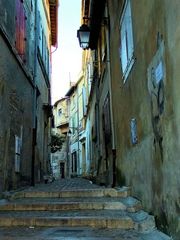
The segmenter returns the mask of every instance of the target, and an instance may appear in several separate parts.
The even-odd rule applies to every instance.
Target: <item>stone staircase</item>
[[[130,189],[126,187],[113,189],[114,188],[83,189],[54,191],[19,191],[9,196],[9,198],[0,202],[0,227],[15,227],[19,226],[30,227],[91,227],[101,229],[115,229],[132,230],[137,232],[145,238],[138,238],[140,239],[158,239],[167,240],[171,238],[156,230],[154,217],[143,211],[140,201],[130,196]],[[152,238],[155,236],[160,236],[160,238]]]

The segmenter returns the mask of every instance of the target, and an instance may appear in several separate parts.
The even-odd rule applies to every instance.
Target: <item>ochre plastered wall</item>
[[[154,0],[150,1],[142,0],[137,0],[131,1],[133,29],[134,51],[135,63],[124,85],[121,70],[121,64],[118,51],[120,44],[119,27],[123,1],[115,1],[109,1],[110,25],[110,42],[112,78],[112,93],[115,131],[116,135],[116,150],[117,154],[116,163],[117,183],[120,185],[127,185],[132,186],[133,194],[142,200],[145,208],[156,216],[157,224],[170,234],[173,233],[175,237],[179,234],[178,223],[180,180],[179,176],[180,170],[180,160],[179,162],[180,150],[179,146],[180,140],[180,133],[179,120],[180,116],[179,95],[180,83],[179,79],[180,73],[180,69],[178,65],[180,58],[179,52],[180,48],[180,28],[178,23],[180,19],[178,12],[180,5],[179,1],[170,1]],[[148,69],[154,58],[156,58],[161,43],[164,43],[164,50],[162,54],[162,60],[164,64],[164,70],[163,85],[160,97],[163,98],[162,109],[154,114],[152,107],[153,101],[148,90]],[[137,131],[138,143],[132,146],[130,132],[130,120],[135,117],[137,121]],[[153,125],[157,117],[156,127]],[[158,136],[163,139],[158,140]],[[113,12],[116,8],[116,13]]]

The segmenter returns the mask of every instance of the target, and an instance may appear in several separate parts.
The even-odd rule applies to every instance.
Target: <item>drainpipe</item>
[[[35,36],[34,56],[34,75],[33,82],[34,80],[33,98],[32,104],[33,110],[33,115],[32,132],[32,157],[31,174],[31,185],[34,186],[35,184],[35,175],[34,177],[35,171],[34,173],[35,165],[35,158],[36,140],[36,112],[37,94],[37,55],[38,37],[38,11],[37,2],[39,1],[35,1],[35,24],[34,28]]]
[[[113,161],[112,165],[113,171],[113,184],[111,185],[115,186],[116,178],[116,149],[115,138],[114,121],[113,111],[112,96],[112,88],[111,84],[112,80],[111,73],[110,54],[110,50],[109,33],[109,22],[108,6],[108,2],[106,2],[105,11],[105,17],[106,19],[107,17],[108,21],[107,25],[105,25],[106,29],[107,49],[107,58],[108,76],[109,91],[110,101],[110,109],[111,123],[112,139],[111,137],[112,143],[112,149]]]

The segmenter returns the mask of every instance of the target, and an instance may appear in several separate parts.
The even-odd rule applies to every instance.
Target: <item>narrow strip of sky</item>
[[[65,95],[69,88],[70,81],[75,82],[77,81],[77,76],[81,69],[81,61],[82,51],[79,45],[77,37],[77,31],[79,28],[80,24],[81,4],[81,0],[59,0],[58,23],[58,48],[52,55],[52,105],[56,101],[65,96]]]

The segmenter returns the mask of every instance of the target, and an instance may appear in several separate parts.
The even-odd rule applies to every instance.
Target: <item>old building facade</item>
[[[178,121],[180,117],[178,107],[180,103],[178,95],[179,85],[179,69],[177,65],[179,61],[179,27],[178,23],[180,17],[178,13],[180,3],[176,0],[171,2],[159,0],[147,1],[118,0],[107,1],[103,0],[99,1],[82,1],[82,21],[90,27],[90,39],[88,48],[84,54],[84,76],[87,76],[89,61],[93,69],[91,70],[93,87],[88,101],[87,125],[91,117],[89,133],[92,149],[91,162],[98,182],[108,185],[131,185],[134,196],[142,200],[145,209],[155,215],[158,226],[177,240],[180,234],[179,223],[179,179],[180,167],[178,146],[179,142],[180,132]],[[93,115],[97,115],[93,124]],[[93,129],[97,129],[97,139],[95,133]]]
[[[97,178],[99,183],[107,185],[113,185],[114,181],[113,170],[114,158],[114,136],[111,104],[112,104],[111,78],[110,63],[109,34],[108,27],[108,15],[107,8],[104,1],[95,2],[85,1],[83,6],[82,15],[84,20],[89,19],[87,22],[89,25],[91,33],[89,47],[92,50],[86,50],[83,54],[83,69],[84,77],[86,80],[88,88],[87,93],[87,106],[86,127],[88,124],[89,138],[89,153],[92,176]]]
[[[54,125],[52,129],[52,135],[57,135],[62,138],[62,141],[64,138],[63,144],[61,150],[59,150],[53,153],[51,153],[51,164],[53,176],[56,179],[65,178],[69,177],[69,164],[68,147],[69,149],[68,142],[68,137],[67,135],[69,127],[69,99],[67,98],[62,98],[54,103],[53,109]]]
[[[86,101],[86,90],[84,78],[82,72],[80,72],[76,83],[72,85],[66,95],[69,99],[69,124],[68,139],[69,151],[70,171],[70,175],[71,177],[78,176],[82,175],[85,176],[87,171],[87,155],[88,157],[87,152],[88,150],[86,144],[86,133],[85,129]]]
[[[41,179],[41,176],[48,170],[48,147],[50,106],[50,61],[51,45],[56,45],[56,29],[57,25],[56,21],[57,15],[57,1],[35,1],[27,0],[23,1],[17,0],[8,1],[0,0],[0,44],[2,48],[0,55],[0,192],[17,188],[25,184],[33,184]]]

